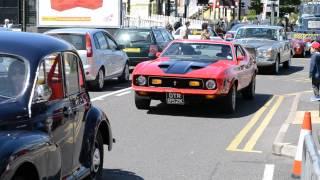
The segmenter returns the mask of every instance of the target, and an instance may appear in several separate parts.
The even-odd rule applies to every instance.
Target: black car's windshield
[[[0,54],[0,97],[3,98],[13,98],[19,95],[23,90],[26,84],[27,78],[27,66],[24,61],[21,60],[16,57]]]
[[[238,30],[236,35],[235,38],[236,39],[251,38],[266,39],[273,40],[277,40],[277,31],[276,29],[264,28],[242,28]]]
[[[199,43],[189,43],[175,42],[177,43],[173,43],[163,52],[162,57],[169,57],[172,59],[190,60],[195,61],[193,60],[206,61],[227,60],[233,60],[233,57],[230,45],[219,44]]]
[[[120,44],[124,44],[124,45],[128,44],[143,43],[151,43],[151,37],[150,30],[144,29],[124,29],[117,31],[115,34],[115,38],[118,42]]]

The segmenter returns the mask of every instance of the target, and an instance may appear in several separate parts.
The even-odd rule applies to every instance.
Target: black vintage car
[[[64,41],[44,35],[18,32],[0,32],[0,180],[18,180],[59,179],[81,179],[88,176],[95,180],[101,177],[103,165],[104,144],[108,144],[108,150],[111,150],[114,140],[112,136],[110,124],[104,112],[92,105],[85,85],[83,69],[80,58],[73,46]]]

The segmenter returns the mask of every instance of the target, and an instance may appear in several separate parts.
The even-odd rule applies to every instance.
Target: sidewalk
[[[317,139],[316,135],[317,136],[320,125],[319,106],[320,102],[311,102],[310,99],[313,94],[311,91],[307,91],[289,95],[293,97],[293,102],[291,107],[289,107],[290,111],[288,117],[283,124],[280,129],[274,141],[272,149],[273,154],[290,157],[292,158],[295,156],[297,144],[298,143],[301,127],[302,122],[304,117],[304,113],[307,111],[311,111],[312,121],[312,126],[313,130],[312,130],[314,138]]]

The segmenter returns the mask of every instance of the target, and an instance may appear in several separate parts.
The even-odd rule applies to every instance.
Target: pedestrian
[[[173,27],[172,26],[168,21],[165,27],[170,34],[172,34],[173,30]]]
[[[6,19],[5,18],[3,27],[6,28],[11,28],[12,26],[12,24],[10,24],[10,20],[8,19]]]
[[[180,17],[179,21],[175,22],[174,25],[174,29],[175,31],[182,26],[182,20]]]
[[[249,22],[246,16],[244,16],[242,20],[243,25],[244,24],[248,24]]]
[[[189,30],[190,23],[188,20],[183,27],[180,32],[180,35],[182,39],[188,39],[188,35],[190,34],[190,28]]]
[[[310,63],[309,76],[311,78],[312,82],[312,86],[314,94],[315,99],[313,100],[320,100],[319,92],[320,84],[320,43],[315,41],[315,42],[312,43],[311,48],[311,52],[312,54]]]
[[[208,23],[203,23],[202,26],[201,38],[202,40],[206,40],[210,39],[210,33],[208,29]]]

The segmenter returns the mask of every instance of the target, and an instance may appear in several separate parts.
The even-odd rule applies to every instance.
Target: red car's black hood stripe
[[[171,74],[185,74],[191,72],[191,71],[200,69],[204,68],[213,63],[218,62],[216,61],[209,61],[211,62],[205,61],[198,61],[200,60],[195,61],[191,61],[187,60],[188,61],[182,60],[169,60],[171,61],[166,61],[158,65],[164,72],[164,73]]]

